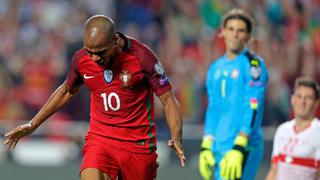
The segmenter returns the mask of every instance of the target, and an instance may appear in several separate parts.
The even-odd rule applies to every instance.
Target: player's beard
[[[98,61],[95,62],[100,66],[104,66],[108,63],[106,63],[107,60],[102,59]]]
[[[107,55],[99,60],[100,61],[96,61],[96,63],[100,66],[107,67],[105,66],[110,66],[117,55],[119,53],[115,53],[115,51],[111,51],[113,52],[109,55]]]
[[[111,61],[112,61],[113,57],[106,57],[98,61],[95,62],[100,66],[103,67],[109,66]]]
[[[233,41],[229,48],[232,53],[236,54],[240,54],[244,47],[244,44],[243,44],[238,41],[234,41],[234,43]]]

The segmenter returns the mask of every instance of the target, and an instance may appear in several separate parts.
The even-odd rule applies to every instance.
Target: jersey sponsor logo
[[[110,83],[112,81],[113,77],[113,72],[110,70],[105,70],[104,73],[104,78],[107,83]]]
[[[123,70],[121,74],[120,72],[120,79],[123,83],[123,86],[126,87],[127,86],[129,81],[131,78],[131,74],[127,73],[129,72],[125,70]]]
[[[162,75],[164,74],[164,69],[160,61],[158,61],[154,66],[154,68],[157,74]]]
[[[90,76],[85,73],[84,76],[83,74],[84,79],[90,79],[96,77],[94,76]]]

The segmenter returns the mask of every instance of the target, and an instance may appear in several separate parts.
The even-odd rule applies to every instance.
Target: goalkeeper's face
[[[236,54],[240,53],[243,49],[250,38],[250,34],[248,31],[247,25],[246,24],[243,20],[239,19],[231,19],[229,20],[228,20],[225,26],[222,30],[222,34],[224,38],[226,46],[227,51],[230,51]]]
[[[312,120],[315,114],[316,109],[318,105],[318,100],[316,99],[314,90],[312,88],[303,86],[301,86],[296,88],[294,93],[291,98],[291,102],[295,116],[296,118],[304,120]]]

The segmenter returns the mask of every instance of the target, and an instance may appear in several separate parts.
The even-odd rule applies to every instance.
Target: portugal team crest
[[[130,79],[131,79],[131,75],[127,72],[129,71],[122,71],[122,73],[120,73],[120,79],[123,83],[123,86],[127,86]]]
[[[104,78],[107,83],[110,83],[112,81],[113,77],[113,72],[110,70],[105,70],[104,73]]]

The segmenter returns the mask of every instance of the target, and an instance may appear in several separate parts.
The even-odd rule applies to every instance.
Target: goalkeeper
[[[247,13],[240,9],[233,9],[226,14],[222,20],[222,35],[224,39],[226,47],[226,53],[211,64],[207,73],[206,86],[208,98],[208,105],[205,118],[204,133],[199,160],[199,170],[202,177],[207,180],[212,179],[245,179],[243,180],[255,179],[255,176],[263,157],[263,142],[261,124],[263,116],[263,108],[266,85],[268,78],[268,73],[264,62],[262,58],[250,52],[246,45],[251,37],[253,23],[251,18]]]

